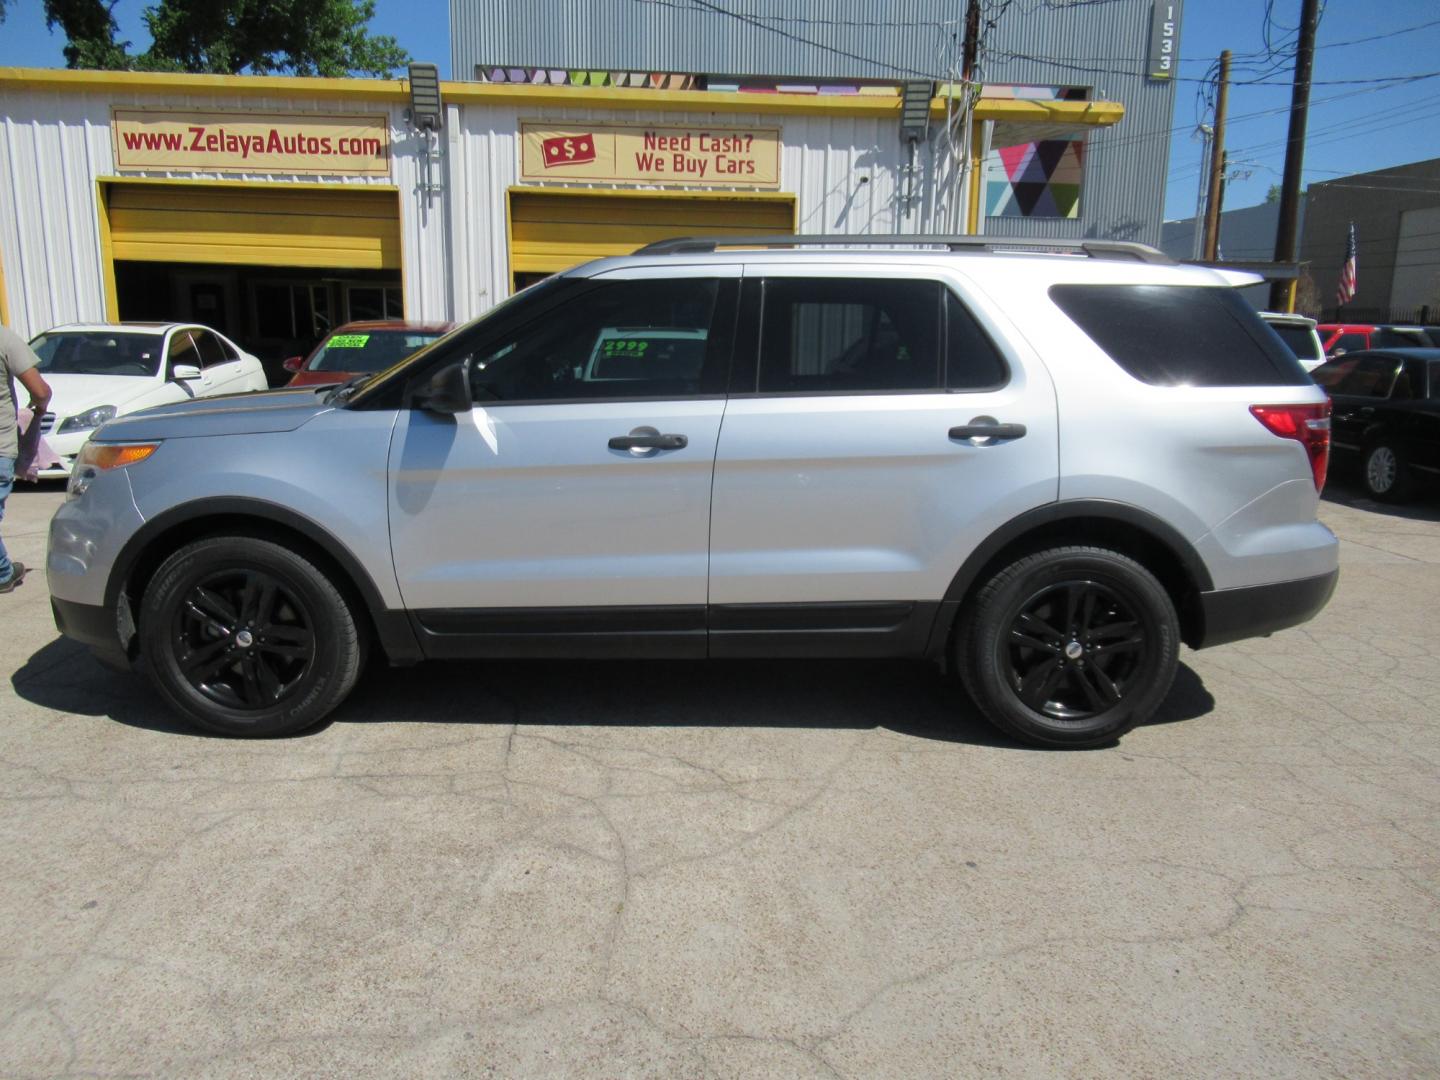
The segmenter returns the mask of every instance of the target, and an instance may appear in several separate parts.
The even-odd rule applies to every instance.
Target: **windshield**
[[[1317,337],[1309,327],[1276,323],[1270,323],[1271,327],[1297,358],[1304,360],[1320,360],[1322,356]]]
[[[307,371],[360,372],[377,372],[389,367],[442,336],[440,331],[429,331],[389,329],[336,333],[325,341],[306,365]]]
[[[39,359],[38,370],[47,375],[81,374],[88,375],[122,375],[150,377],[158,373],[164,339],[163,335],[101,331],[41,334],[30,342]]]

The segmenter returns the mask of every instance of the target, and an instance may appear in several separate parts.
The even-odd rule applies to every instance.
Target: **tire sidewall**
[[[336,683],[346,663],[342,650],[346,612],[336,608],[337,595],[310,564],[287,550],[267,541],[227,539],[199,542],[176,553],[162,565],[146,591],[141,606],[140,634],[145,662],[152,679],[169,703],[197,724],[209,730],[228,735],[265,736],[295,733],[317,722],[332,706]],[[232,709],[205,696],[188,683],[175,657],[171,632],[177,607],[200,580],[219,571],[256,569],[274,575],[302,601],[311,620],[317,650],[299,688],[274,707],[255,711]]]
[[[1107,745],[1151,715],[1169,692],[1178,658],[1178,622],[1170,598],[1158,581],[1138,564],[1126,558],[1101,551],[1055,551],[1051,559],[1015,576],[989,595],[968,642],[971,665],[985,712],[1003,727],[1027,740],[1051,746],[1085,747]],[[1136,674],[1138,684],[1113,708],[1084,720],[1068,721],[1053,719],[1023,704],[1010,684],[1005,661],[1010,630],[1021,609],[1039,593],[1061,583],[1078,580],[1094,581],[1115,591],[1130,607],[1146,632],[1148,648],[1142,674]]]

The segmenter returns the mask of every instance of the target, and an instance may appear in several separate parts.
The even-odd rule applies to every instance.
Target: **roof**
[[[116,332],[155,335],[162,335],[177,327],[184,326],[202,326],[197,323],[121,322],[111,323],[84,323],[77,322],[58,325],[45,330],[40,333],[73,332]]]

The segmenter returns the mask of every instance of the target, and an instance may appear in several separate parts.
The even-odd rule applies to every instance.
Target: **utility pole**
[[[1193,223],[1192,261],[1202,261],[1204,254],[1204,226],[1206,198],[1210,169],[1210,158],[1213,129],[1211,125],[1201,123],[1196,130],[1202,141],[1201,162],[1197,185],[1197,200]]]
[[[968,0],[965,18],[962,54],[961,79],[967,83],[972,81],[978,51],[980,32],[980,16],[981,0]]]
[[[1228,49],[1221,52],[1213,141],[1210,156],[1210,168],[1205,220],[1204,257],[1206,261],[1218,261],[1221,191],[1225,157],[1224,146],[1230,71],[1231,53]]]
[[[1297,258],[1297,226],[1315,39],[1319,15],[1319,0],[1303,0],[1299,26],[1286,155],[1282,181],[1274,260],[1278,263],[1294,263]],[[1272,281],[1269,306],[1274,311],[1294,311],[1296,281]]]

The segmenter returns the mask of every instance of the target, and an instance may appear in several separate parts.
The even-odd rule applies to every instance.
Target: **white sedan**
[[[40,358],[39,369],[54,391],[49,411],[42,419],[42,434],[62,464],[40,472],[40,477],[67,477],[78,452],[94,428],[119,415],[189,399],[268,389],[261,362],[215,330],[198,325],[167,323],[124,323],[120,324],[68,324],[42,333],[29,343]]]

